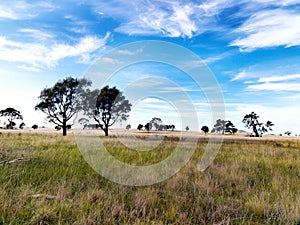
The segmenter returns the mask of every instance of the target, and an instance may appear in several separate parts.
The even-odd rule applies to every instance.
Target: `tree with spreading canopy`
[[[225,133],[233,134],[237,133],[238,129],[236,128],[235,127],[231,121],[229,119],[227,122],[226,120],[225,129]]]
[[[131,109],[131,105],[128,100],[126,100],[122,92],[115,87],[111,88],[109,86],[105,86],[100,91],[97,89],[86,93],[84,104],[84,108],[85,114],[89,117],[94,119],[102,130],[105,132],[105,136],[108,136],[108,128],[112,126],[117,122],[126,121],[129,117],[129,113]]]
[[[156,131],[159,130],[160,125],[162,125],[162,119],[161,118],[153,117],[149,123],[151,123],[152,127],[151,125],[152,129],[154,127]]]
[[[84,79],[80,79],[70,77],[58,82],[51,88],[46,88],[42,90],[39,97],[40,103],[35,106],[35,110],[39,110],[46,114],[49,122],[53,123],[57,126],[61,127],[63,131],[63,136],[67,135],[68,122],[78,111],[82,109],[83,94],[88,90],[88,88],[91,84],[91,82]]]
[[[234,134],[238,131],[230,120],[226,120],[218,119],[215,124],[214,127],[211,132],[213,133],[217,132],[218,133],[226,134],[224,133]]]
[[[226,125],[227,121],[220,119],[219,118],[216,122],[216,125],[215,123],[214,127],[211,132],[213,133],[217,132],[215,133],[220,133],[224,134],[226,129]]]
[[[243,119],[242,121],[248,129],[252,129],[256,137],[258,137],[264,133],[268,132],[268,131],[273,129],[270,127],[275,125],[270,121],[265,122],[267,123],[260,123],[258,120],[259,116],[254,112],[249,113],[251,114],[246,114]]]
[[[7,129],[13,129],[16,125],[15,120],[23,120],[23,116],[21,115],[20,111],[17,110],[13,108],[7,108],[5,109],[0,111],[0,117],[6,117],[8,121],[8,124],[6,126]]]

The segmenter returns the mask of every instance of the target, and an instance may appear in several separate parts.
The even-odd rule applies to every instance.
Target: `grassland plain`
[[[7,161],[21,157],[31,160],[0,166],[0,221],[6,224],[183,224],[295,224],[300,217],[300,141],[296,139],[291,140],[241,139],[230,138],[225,140],[213,164],[203,173],[197,171],[196,164],[203,154],[207,139],[203,138],[199,140],[196,151],[190,161],[181,171],[171,178],[161,183],[144,187],[132,187],[119,185],[111,182],[99,175],[86,163],[78,149],[73,134],[63,138],[60,134],[34,133],[13,133],[1,132],[0,137],[0,161]],[[113,136],[107,138],[101,137],[109,151],[116,157],[126,162],[137,165],[145,165],[159,161],[168,156],[177,143],[178,138],[166,138],[164,142],[151,152],[139,152],[129,151]]]

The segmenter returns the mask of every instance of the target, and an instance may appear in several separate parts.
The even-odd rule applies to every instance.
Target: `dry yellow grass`
[[[214,162],[203,174],[197,170],[197,164],[203,153],[207,137],[201,136],[197,149],[189,163],[178,173],[170,179],[158,184],[144,187],[132,187],[115,184],[102,177],[90,168],[88,164],[84,161],[77,147],[73,136],[63,137],[59,134],[33,133],[7,133],[1,132],[0,137],[0,151],[3,157],[0,161],[20,157],[31,158],[32,161],[0,167],[0,220],[7,224],[275,224],[295,224],[300,217],[300,142],[298,138],[294,140],[270,137],[260,139],[239,137],[235,136],[225,137],[224,143]],[[176,139],[168,139],[158,147],[156,154],[131,154],[119,144],[116,137],[101,138],[107,143],[107,147],[117,157],[131,163],[139,163],[141,159],[145,164],[154,162],[164,158],[176,143]],[[46,194],[56,197],[47,199]],[[41,197],[33,196],[41,193]]]

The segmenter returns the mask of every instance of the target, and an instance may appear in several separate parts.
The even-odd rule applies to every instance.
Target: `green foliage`
[[[23,122],[19,125],[20,130],[21,129],[23,129],[24,128],[26,124]]]
[[[141,124],[139,124],[137,128],[138,130],[142,130],[143,127],[145,127]]]
[[[249,113],[251,114],[246,114],[243,119],[242,122],[244,123],[246,128],[252,129],[256,137],[258,137],[263,134],[269,131],[270,130],[271,132],[272,128],[271,127],[275,125],[270,121],[265,122],[267,123],[260,123],[258,120],[259,116],[254,112]]]
[[[98,124],[100,128],[104,131],[106,136],[108,136],[108,128],[115,124],[117,122],[123,121],[128,119],[130,110],[131,110],[131,105],[128,100],[126,100],[122,93],[116,87],[110,88],[106,86],[101,89],[101,91],[97,90],[91,91],[86,93],[85,96],[84,106],[85,114],[89,117],[94,119]]]
[[[8,124],[6,126],[7,129],[13,129],[16,125],[15,120],[23,120],[23,116],[21,115],[20,111],[17,110],[13,108],[7,108],[5,109],[0,111],[0,117],[6,117],[8,121]]]
[[[153,128],[157,131],[159,128],[159,127],[162,123],[162,119],[160,118],[155,117],[153,118],[152,118],[150,122],[148,123],[150,123],[152,128]]]
[[[53,87],[42,90],[39,97],[40,103],[35,106],[35,110],[39,110],[46,114],[50,122],[55,124],[63,129],[63,135],[66,136],[67,134],[67,123],[78,111],[82,109],[82,105],[84,93],[91,84],[91,82],[84,79],[80,79],[69,77],[61,81],[57,82]]]
[[[144,125],[144,128],[149,132],[152,128],[152,123],[148,123]]]
[[[226,133],[233,134],[237,132],[237,130],[231,121],[227,120],[226,122],[226,120],[218,119],[215,124],[213,130],[212,128],[212,133],[216,132],[219,133],[225,134]]]
[[[209,131],[209,130],[208,126],[202,126],[201,131],[203,131],[206,135]]]

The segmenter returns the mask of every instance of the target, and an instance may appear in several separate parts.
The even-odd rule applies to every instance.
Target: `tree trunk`
[[[67,134],[67,123],[66,125],[67,121],[65,120],[63,120],[63,127],[62,125],[63,132],[63,136],[66,136]]]
[[[108,136],[108,127],[106,127],[104,128],[105,136]]]
[[[260,137],[259,136],[256,126],[253,126],[253,132],[254,132],[256,137]]]

